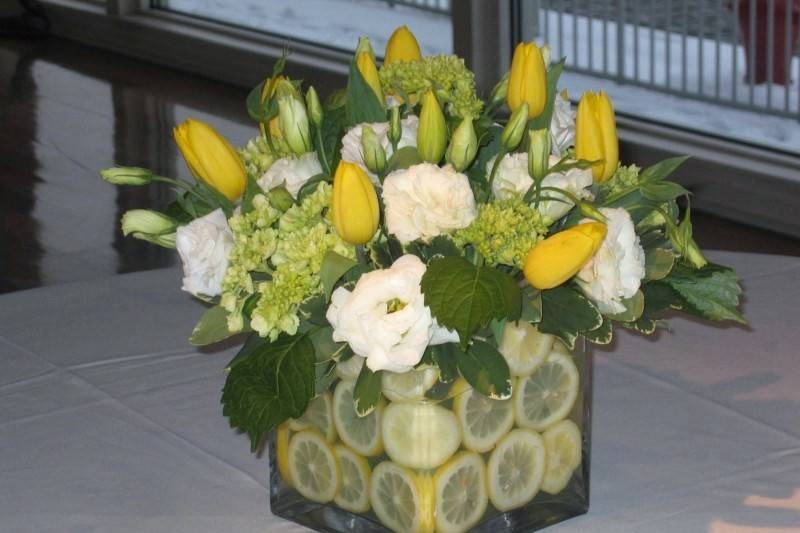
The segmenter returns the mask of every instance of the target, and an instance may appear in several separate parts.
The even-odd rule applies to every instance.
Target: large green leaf
[[[231,367],[222,394],[223,414],[229,418],[230,424],[248,434],[251,442],[251,451],[255,451],[265,433],[287,419],[301,416],[314,394],[315,374],[314,347],[306,335],[289,336],[283,335],[273,342],[257,346],[250,355]]]
[[[651,248],[646,250],[645,263],[645,279],[650,280],[658,280],[667,276],[675,263],[675,256],[671,251],[661,248]]]
[[[602,325],[598,328],[594,330],[584,332],[583,335],[586,339],[595,344],[604,345],[608,344],[612,341],[613,335],[613,324],[611,320],[604,317]]]
[[[365,363],[362,367],[353,389],[353,395],[355,411],[360,418],[369,415],[377,406],[380,400],[382,379],[380,372],[373,372]]]
[[[581,293],[570,287],[559,287],[541,292],[542,302],[542,319],[538,327],[539,331],[555,335],[564,341],[569,347],[573,349],[576,338],[581,334],[600,328],[604,319],[593,303]]]
[[[521,312],[521,293],[519,287],[511,276],[492,267],[477,267],[461,257],[445,257],[431,262],[423,276],[421,285],[425,301],[440,324],[459,333],[462,348],[466,348],[473,334],[478,330],[486,326],[492,318],[501,319],[517,320]]]
[[[349,77],[346,90],[346,104],[347,120],[349,127],[361,123],[382,122],[386,122],[386,114],[383,105],[379,100],[375,93],[367,83],[356,66],[355,61],[351,61]]]
[[[671,287],[677,294],[683,302],[682,311],[710,320],[720,321],[729,320],[744,324],[748,323],[738,310],[741,289],[738,276],[732,269],[709,263],[701,269],[694,269],[681,264],[676,264],[669,276],[660,281]]]
[[[228,329],[228,325],[227,320],[228,314],[226,310],[220,306],[215,306],[206,310],[193,330],[189,340],[190,344],[197,346],[203,346],[215,343],[225,339],[233,335]]]
[[[395,170],[402,169],[406,169],[412,166],[423,162],[415,146],[407,146],[398,149],[397,151],[392,154],[387,163],[387,174]]]
[[[320,277],[324,293],[326,300],[329,300],[335,285],[343,275],[360,263],[354,260],[341,255],[329,249],[323,258],[320,270]]]
[[[562,58],[558,63],[552,64],[547,73],[547,98],[544,109],[541,114],[535,117],[528,122],[528,130],[549,129],[554,111],[555,99],[558,89],[557,84],[563,69],[566,58]]]
[[[429,358],[439,369],[439,380],[443,383],[450,383],[458,376],[458,355],[462,352],[458,349],[458,345],[454,343],[447,343],[433,346],[428,346],[422,360]]]
[[[487,342],[475,340],[466,351],[459,351],[457,357],[458,368],[465,380],[476,390],[485,396],[496,399],[507,399],[511,397],[512,389],[510,371],[505,359],[495,346]]]
[[[632,297],[621,300],[621,302],[625,308],[622,312],[616,314],[610,315],[610,318],[617,321],[624,322],[633,322],[637,320],[641,317],[644,310],[645,301],[643,291],[637,291]]]
[[[669,181],[657,181],[655,182],[645,182],[640,185],[641,194],[646,198],[659,203],[670,201],[682,196],[687,196],[691,194],[687,189],[677,183]]]
[[[661,180],[673,173],[677,168],[687,160],[690,156],[680,156],[663,160],[645,169],[640,173],[639,178],[640,183],[651,182]]]

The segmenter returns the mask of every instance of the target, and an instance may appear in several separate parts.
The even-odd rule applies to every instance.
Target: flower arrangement
[[[576,111],[557,86],[564,62],[550,62],[548,50],[530,42],[517,45],[509,72],[483,101],[477,94],[472,74],[456,56],[422,57],[414,36],[403,26],[392,35],[380,69],[368,39],[361,39],[351,64],[348,84],[321,101],[315,90],[285,76],[283,59],[247,99],[248,112],[260,126],[259,134],[238,151],[208,124],[192,119],[175,128],[175,140],[197,182],[173,180],[140,168],[111,168],[101,174],[117,185],[141,185],[160,180],[175,186],[176,198],[166,211],[131,210],[122,217],[122,232],[178,251],[184,267],[183,289],[210,305],[191,335],[192,344],[203,345],[246,334],[242,348],[229,364],[221,402],[231,425],[248,434],[254,451],[276,427],[277,465],[284,482],[312,501],[335,504],[351,513],[372,511],[390,530],[463,531],[476,524],[490,504],[500,512],[524,506],[540,491],[558,495],[580,463],[581,439],[578,426],[565,418],[574,405],[579,377],[571,353],[578,340],[609,344],[616,326],[650,335],[665,323],[665,312],[679,312],[712,320],[744,321],[737,309],[741,290],[733,270],[708,262],[692,237],[688,190],[667,178],[686,158],[671,158],[647,168],[620,165],[613,104],[604,92],[583,94]],[[505,452],[515,445],[530,451],[532,478],[515,493],[497,480]],[[442,510],[449,482],[472,471],[475,493],[459,519]],[[392,476],[407,487],[412,508],[406,515],[392,511],[376,487]],[[567,382],[568,392],[527,404],[548,372],[559,377],[553,395]],[[484,432],[470,425],[468,401],[494,415]],[[389,457],[373,467],[364,458]]]

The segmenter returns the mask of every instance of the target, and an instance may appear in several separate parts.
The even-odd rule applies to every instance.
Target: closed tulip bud
[[[143,209],[134,209],[126,212],[123,216],[121,222],[122,233],[126,236],[130,235],[136,238],[144,240],[169,248],[175,248],[175,231],[178,225],[175,220],[161,213],[155,211]]]
[[[357,47],[355,51],[355,55],[356,57],[363,52],[366,52],[374,63],[376,61],[376,57],[369,38],[365,36],[360,36],[359,38]]]
[[[336,232],[344,241],[354,245],[361,245],[371,240],[378,228],[380,212],[376,191],[368,176],[357,164],[341,161],[335,171],[333,185],[333,195],[331,207],[331,216]]]
[[[501,144],[506,152],[510,152],[514,150],[519,146],[526,128],[528,117],[528,104],[523,102],[512,114],[501,135]]]
[[[115,167],[106,169],[100,171],[101,177],[106,181],[115,185],[131,185],[136,186],[145,185],[152,182],[153,174],[149,169],[138,167]]]
[[[495,107],[499,105],[506,100],[508,91],[509,78],[509,74],[507,72],[503,77],[493,88],[490,94],[489,101],[491,106]]]
[[[402,134],[402,129],[400,109],[396,106],[391,109],[390,124],[389,130],[387,135],[389,140],[395,148],[398,143]]]
[[[173,131],[175,140],[189,168],[197,179],[204,182],[225,196],[228,200],[234,201],[243,195],[246,185],[246,171],[238,153],[228,141],[209,125],[201,121],[190,119],[176,127]]]
[[[527,115],[528,119],[538,116],[544,110],[547,94],[546,71],[541,51],[535,43],[519,43],[515,49],[510,70],[507,97],[507,103],[510,110],[514,112],[524,103],[528,104]]]
[[[549,130],[544,129],[538,130],[529,130],[530,141],[528,155],[529,174],[535,181],[540,181],[547,175],[549,168],[549,159],[551,151],[551,138]]]
[[[311,122],[317,127],[321,125],[323,114],[322,107],[318,96],[313,86],[310,86],[306,93],[306,104]]]
[[[384,57],[384,66],[396,62],[408,62],[421,60],[422,56],[419,45],[413,33],[405,25],[399,27],[393,32],[388,41]]]
[[[372,172],[379,175],[383,174],[386,167],[386,153],[377,135],[369,125],[362,126],[361,145],[365,166]]]
[[[575,140],[576,158],[596,162],[591,168],[595,182],[603,182],[615,173],[619,162],[619,150],[613,106],[611,101],[604,92],[597,93],[587,92],[582,97],[579,104],[576,121]]]
[[[382,106],[384,103],[384,97],[377,69],[374,61],[367,52],[363,52],[357,55],[356,61],[357,67],[363,78],[373,91],[381,104]]]
[[[446,159],[456,170],[460,172],[467,168],[472,162],[477,154],[478,140],[473,125],[473,118],[467,115],[461,122],[454,132],[451,139],[446,155]]]
[[[435,164],[439,162],[444,154],[446,147],[446,126],[444,114],[436,97],[432,90],[428,90],[423,97],[417,136],[418,153],[423,160]]]
[[[595,254],[605,238],[606,232],[605,224],[598,222],[586,222],[559,232],[536,244],[527,255],[524,267],[524,276],[532,286],[541,290],[554,288],[562,284],[578,273],[581,269]]]
[[[280,122],[280,126],[283,137],[291,151],[296,155],[301,155],[311,151],[312,146],[307,113],[304,105],[298,98],[291,96],[282,96],[278,98],[278,103]]]

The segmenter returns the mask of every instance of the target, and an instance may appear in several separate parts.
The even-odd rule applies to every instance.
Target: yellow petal
[[[595,99],[594,111],[601,129],[604,158],[603,171],[601,181],[604,181],[614,174],[618,165],[619,157],[618,139],[617,135],[614,111],[612,103],[610,99],[605,92],[600,92]]]
[[[368,242],[373,236],[377,230],[379,219],[379,209],[377,195],[374,187],[365,173],[357,164],[342,161],[337,168],[334,177],[331,215],[334,226],[339,236],[345,241],[351,244],[358,245]]]
[[[393,32],[388,41],[384,57],[384,66],[396,62],[408,62],[420,60],[422,56],[418,42],[413,33],[405,25],[399,27]]]
[[[586,263],[592,258],[602,243],[606,233],[606,227],[603,223],[593,221],[580,224],[555,234],[540,242],[529,252],[524,265],[524,274],[529,283],[534,287],[540,289],[549,289],[559,286],[577,274]]]
[[[596,96],[592,93],[585,93],[579,102],[576,120],[575,133],[575,152],[578,159],[590,161],[598,161],[591,168],[594,180],[603,181],[605,156],[603,142],[603,134],[600,124],[594,111]]]
[[[232,201],[236,200],[243,194],[246,184],[246,174],[244,166],[237,152],[229,142],[209,125],[201,121],[189,119],[186,123],[186,137],[191,153],[197,162],[199,175],[201,179]],[[187,162],[191,168],[194,164],[187,158]]]
[[[510,70],[507,97],[507,103],[512,112],[519,108],[524,101],[528,104],[528,119],[540,115],[545,108],[547,87],[546,80],[546,71],[541,51],[535,43],[519,43],[515,49]]]
[[[358,54],[356,61],[357,67],[363,78],[372,89],[381,103],[385,102],[377,69],[371,56],[366,52],[362,52]]]

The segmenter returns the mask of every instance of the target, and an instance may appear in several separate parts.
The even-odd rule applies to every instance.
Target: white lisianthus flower
[[[394,235],[404,244],[419,239],[427,241],[438,235],[448,233],[468,226],[476,216],[476,204],[467,176],[454,170],[450,165],[441,167],[427,162],[391,172],[384,180],[382,193],[385,209],[385,216],[388,232]]]
[[[620,300],[636,295],[645,274],[645,254],[629,213],[623,208],[603,208],[599,210],[607,219],[607,234],[601,246],[595,255],[578,274],[576,279],[585,294],[595,302],[601,312],[605,314],[614,314],[623,312],[625,307]]]
[[[371,126],[386,154],[387,161],[394,153],[392,145],[388,138],[389,122],[381,122],[379,123],[364,123],[356,125],[347,131],[342,140],[341,159],[345,161],[358,164],[376,185],[379,184],[377,176],[366,167],[362,150],[361,139],[363,126]],[[409,146],[416,146],[416,142],[419,120],[417,116],[411,115],[401,121],[402,132],[397,149]]]
[[[569,147],[574,146],[575,134],[575,122],[576,114],[571,105],[570,101],[559,92],[555,96],[553,112],[550,128],[552,143],[552,154],[558,158],[563,157]]]
[[[277,159],[257,181],[260,187],[266,192],[278,187],[285,187],[292,197],[296,198],[301,188],[310,178],[323,172],[322,167],[318,158],[316,152],[310,152],[297,157],[291,156]]]
[[[233,236],[224,213],[220,208],[202,217],[194,220],[190,224],[177,228],[176,241],[176,247],[182,261],[184,275],[181,289],[194,295],[216,296],[220,294],[222,283],[228,264],[228,255],[234,244]]]
[[[395,261],[389,269],[372,271],[361,276],[352,291],[340,286],[333,293],[326,317],[333,328],[333,340],[337,342],[347,342],[356,355],[366,357],[366,364],[372,371],[387,370],[393,372],[408,372],[420,361],[427,345],[459,341],[458,334],[438,325],[424,301],[420,285],[427,266],[415,255],[404,255]]]
[[[500,200],[505,200],[524,195],[534,183],[528,172],[528,153],[514,153],[504,157],[499,166],[492,185],[493,195]],[[588,189],[593,183],[591,171],[574,168],[562,173],[550,173],[542,181],[542,187],[555,187],[569,192],[579,199],[590,199],[594,196]],[[567,214],[574,205],[566,195],[553,191],[544,191],[542,196],[555,199],[540,201],[537,209],[541,215],[546,218],[552,223]],[[551,155],[548,162],[551,167],[556,165],[560,159]],[[496,158],[492,158],[487,164],[486,171],[488,176]]]

